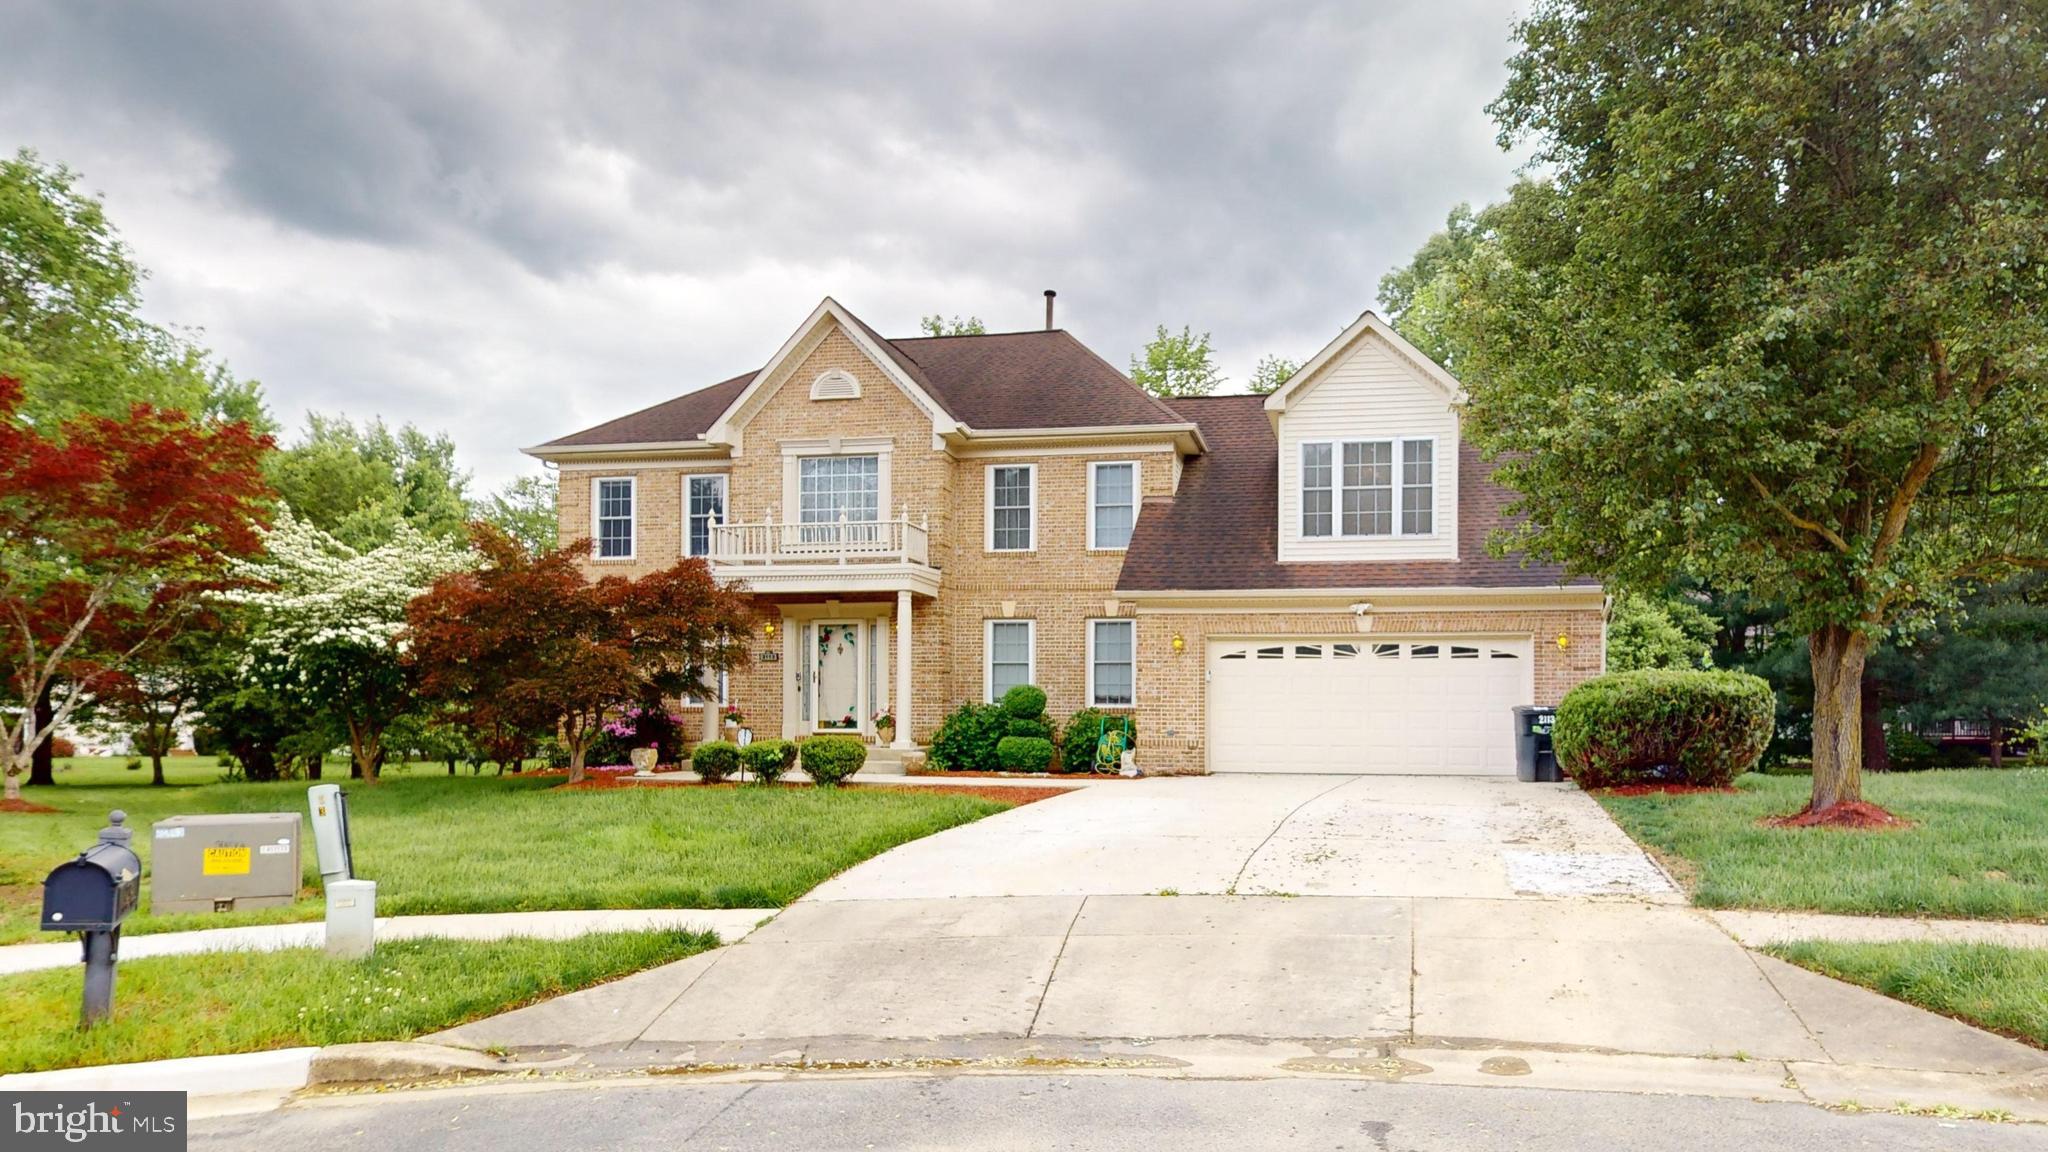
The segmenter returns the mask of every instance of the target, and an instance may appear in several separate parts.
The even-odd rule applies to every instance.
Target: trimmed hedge
[[[1000,705],[1005,713],[1015,719],[1038,719],[1043,717],[1047,699],[1046,694],[1038,687],[1026,684],[1014,686],[1005,692]]]
[[[1028,718],[1011,717],[1007,720],[1004,735],[1014,737],[1027,737],[1054,740],[1055,730],[1050,721],[1042,717]]]
[[[1041,737],[1005,736],[997,743],[997,760],[1005,771],[1034,773],[1048,771],[1054,757],[1054,746],[1050,740]]]
[[[992,769],[997,763],[997,744],[1007,733],[1007,717],[1000,706],[970,702],[961,705],[946,717],[935,734],[930,749],[930,761],[935,766],[950,771],[979,771]]]
[[[1093,772],[1096,747],[1106,719],[1112,731],[1122,725],[1128,734],[1126,749],[1135,748],[1138,742],[1136,718],[1128,712],[1106,712],[1092,708],[1083,708],[1075,713],[1064,726],[1064,739],[1061,745],[1061,765],[1064,772]]]
[[[818,734],[804,740],[799,744],[801,766],[818,786],[834,787],[857,772],[864,764],[867,757],[867,745],[859,737]]]
[[[707,783],[719,783],[728,779],[738,771],[742,762],[742,750],[734,743],[720,740],[700,743],[694,749],[691,756],[691,768]]]
[[[758,783],[772,784],[796,763],[799,754],[797,743],[780,739],[756,740],[739,750],[740,759],[747,771],[755,776]]]
[[[1573,687],[1559,707],[1552,739],[1560,768],[1583,787],[1598,788],[1644,783],[1672,783],[1716,787],[1753,768],[1771,740],[1775,719],[1775,700],[1767,681],[1745,673],[1725,671],[1640,670],[1602,676]]]

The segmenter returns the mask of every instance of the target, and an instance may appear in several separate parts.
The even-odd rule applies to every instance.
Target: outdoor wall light
[[[1560,633],[1556,638],[1557,647],[1561,650],[1569,649],[1570,641],[1568,634]]]
[[[1182,635],[1177,633],[1172,636],[1171,643],[1172,649],[1176,652],[1180,652],[1184,650],[1185,646],[1185,641]]]
[[[764,624],[764,634],[771,639],[776,635],[777,629],[776,624],[771,621]]]

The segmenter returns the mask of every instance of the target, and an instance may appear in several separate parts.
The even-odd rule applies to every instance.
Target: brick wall
[[[1210,637],[1358,635],[1355,617],[1348,613],[1268,613],[1182,613],[1142,615],[1138,629],[1137,695],[1140,742],[1137,760],[1150,773],[1187,773],[1205,771],[1207,644]],[[1603,614],[1599,608],[1557,609],[1386,611],[1374,613],[1371,637],[1452,634],[1529,636],[1533,640],[1535,703],[1553,705],[1574,685],[1599,673],[1602,664]],[[1180,635],[1185,647],[1176,653],[1171,645],[1174,635]],[[1563,634],[1569,645],[1560,649],[1555,640]]]

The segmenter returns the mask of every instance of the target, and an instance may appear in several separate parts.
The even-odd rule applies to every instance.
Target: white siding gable
[[[1457,470],[1459,435],[1457,414],[1444,388],[1372,331],[1363,331],[1289,401],[1278,417],[1279,469],[1279,559],[1284,562],[1325,561],[1366,561],[1457,558]],[[1303,537],[1301,514],[1301,457],[1304,442],[1434,438],[1434,532],[1424,536],[1344,537]]]

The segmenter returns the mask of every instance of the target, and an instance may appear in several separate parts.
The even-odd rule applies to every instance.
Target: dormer
[[[1455,379],[1369,310],[1266,399],[1264,407],[1278,443],[1278,559],[1284,563],[1458,559],[1458,406],[1463,392]]]

